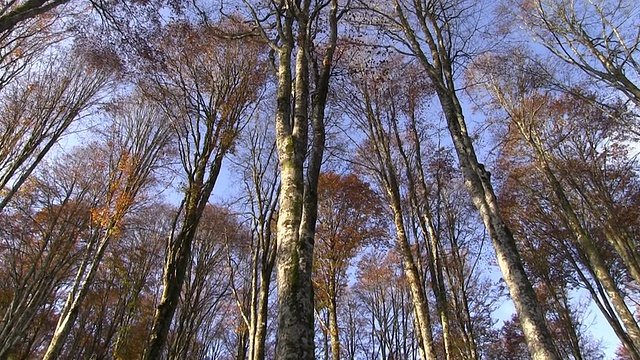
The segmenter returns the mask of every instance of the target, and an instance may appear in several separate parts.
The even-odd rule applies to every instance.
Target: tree
[[[283,0],[269,3],[263,8],[255,8],[245,1],[253,17],[254,26],[271,48],[277,59],[277,76],[275,128],[281,182],[277,234],[278,329],[276,359],[312,359],[314,355],[314,331],[312,271],[315,226],[317,215],[317,187],[325,142],[325,110],[338,35],[338,22],[344,13],[337,0],[317,3],[306,0]]]
[[[442,275],[438,275],[437,279],[443,283],[445,304],[440,310],[448,313],[450,343],[445,348],[449,357],[456,359],[479,359],[494,340],[494,321],[490,315],[494,312],[497,304],[503,296],[503,287],[491,280],[484,269],[487,265],[485,245],[487,235],[482,233],[481,226],[468,195],[462,185],[463,180],[454,167],[453,154],[447,149],[440,149],[428,165],[433,177],[431,181],[434,222],[435,233],[439,234],[433,246],[440,259]]]
[[[242,172],[242,176],[246,199],[239,200],[248,203],[251,228],[251,271],[250,288],[248,296],[248,310],[244,306],[240,306],[241,316],[248,330],[249,346],[246,357],[250,360],[263,360],[266,355],[266,348],[269,302],[272,280],[272,275],[276,257],[277,241],[275,236],[277,217],[277,207],[280,189],[275,139],[274,131],[262,117],[257,117],[240,138],[241,145],[237,154],[233,159],[235,167]]]
[[[43,342],[51,327],[55,326],[55,307],[57,296],[61,295],[72,274],[83,248],[83,244],[91,235],[90,208],[95,201],[88,185],[77,171],[78,153],[62,158],[60,162],[45,166],[34,173],[23,188],[0,216],[2,224],[2,250],[0,254],[3,266],[1,271],[3,296],[0,307],[3,316],[0,325],[0,357],[4,358],[21,354],[28,357]]]
[[[514,314],[511,319],[504,322],[499,334],[489,350],[487,358],[491,360],[509,360],[513,359],[528,360],[532,358],[527,348],[519,321],[518,317]],[[570,359],[601,360],[605,358],[600,344],[585,334],[580,333],[579,343],[574,345],[570,343],[574,340],[566,336],[566,326],[560,319],[554,318],[554,314],[547,312],[550,329],[553,331],[557,346],[564,359]],[[548,307],[553,305],[541,293],[542,297],[541,302],[550,310]],[[581,327],[577,324],[572,324],[572,326]],[[578,348],[574,348],[577,344]]]
[[[152,317],[155,299],[158,293],[157,279],[160,275],[163,245],[170,228],[174,208],[168,205],[155,202],[155,198],[137,202],[135,210],[126,217],[121,237],[107,248],[100,269],[89,290],[74,326],[68,337],[60,358],[103,358],[112,357],[117,359],[140,358],[143,350]]]
[[[402,176],[410,171],[404,140],[402,121],[406,119],[414,119],[418,112],[417,101],[428,89],[423,82],[403,82],[401,74],[406,74],[418,70],[409,63],[400,68],[388,66],[397,62],[403,63],[402,58],[396,59],[384,63],[375,70],[362,71],[357,63],[353,64],[354,70],[344,89],[360,95],[344,103],[345,109],[356,125],[364,133],[365,141],[359,147],[358,166],[376,181],[384,195],[391,211],[396,234],[395,243],[401,258],[415,313],[416,332],[422,357],[432,359],[436,357],[436,352],[425,279],[422,272],[421,261],[415,250],[416,239],[412,238],[411,221],[411,201],[403,196],[405,181],[410,184],[407,193],[414,194],[417,189],[409,179],[410,175]],[[385,80],[387,87],[378,87],[373,84]]]
[[[146,103],[139,98],[133,97],[129,102],[125,101],[114,106],[111,125],[100,141],[93,144],[87,150],[95,163],[87,166],[94,166],[105,181],[101,194],[103,198],[90,209],[91,219],[96,228],[94,234],[88,242],[83,258],[59,316],[51,341],[43,358],[50,359],[58,357],[78,315],[80,309],[95,277],[109,244],[120,236],[125,218],[135,204],[153,182],[155,173],[162,166],[165,159],[162,155],[166,153],[170,139],[170,131],[163,125],[164,117],[158,112],[158,108]]]
[[[481,237],[478,233],[468,234],[466,228],[477,222],[470,212],[456,209],[469,201],[466,194],[453,190],[459,182],[452,157],[448,150],[435,142],[432,137],[439,135],[422,100],[433,91],[426,81],[419,81],[420,67],[406,59],[393,55],[370,58],[365,54],[364,60],[354,56],[349,80],[344,83],[344,99],[341,103],[347,115],[364,134],[364,143],[359,145],[358,156],[352,158],[359,170],[375,179],[376,184],[386,196],[396,230],[395,243],[401,255],[414,309],[420,349],[427,358],[435,358],[441,354],[449,358],[463,357],[478,358],[477,347],[473,334],[475,330],[492,325],[480,316],[472,318],[470,305],[475,297],[472,287],[482,282],[473,269],[470,243]],[[431,304],[435,304],[436,318],[432,321]],[[374,61],[375,69],[366,67],[367,61]],[[375,85],[384,82],[384,87]]]
[[[405,276],[405,271],[400,265],[400,255],[391,249],[390,251],[372,251],[364,255],[358,265],[357,280],[352,289],[361,306],[361,314],[364,324],[360,331],[363,343],[360,350],[365,358],[380,359],[421,359],[420,337],[415,326],[415,312],[412,308],[413,303]]]
[[[265,71],[261,57],[260,44],[236,39],[225,40],[214,36],[214,28],[182,24],[170,24],[161,35],[158,45],[164,55],[162,62],[149,64],[149,74],[142,86],[146,87],[148,96],[162,106],[177,142],[179,156],[184,176],[184,195],[176,221],[176,226],[169,238],[164,268],[162,297],[157,307],[145,359],[156,359],[161,357],[191,259],[191,247],[202,215],[218,177],[224,156],[233,149],[237,135],[247,122],[260,96],[265,79]]]
[[[95,106],[101,97],[101,91],[105,89],[110,80],[110,76],[107,71],[90,68],[70,53],[59,53],[36,65],[31,65],[28,70],[12,79],[11,83],[3,87],[0,92],[0,101],[3,105],[3,110],[0,114],[0,186],[2,190],[0,201],[0,212],[7,204],[55,144],[66,134],[69,127],[87,114],[88,110]]]
[[[158,204],[154,202],[137,211],[128,219],[128,223],[120,240],[110,248],[110,261],[115,268],[114,272],[125,278],[121,280],[120,298],[118,302],[120,309],[113,318],[113,322],[117,327],[117,333],[112,341],[111,352],[114,359],[123,359],[142,358],[153,316],[153,312],[156,300],[160,291],[160,281],[165,242],[172,228],[173,217],[176,209],[166,204]]]
[[[472,56],[471,44],[475,42],[474,37],[480,28],[467,25],[477,23],[481,13],[478,8],[465,1],[398,1],[382,2],[380,6],[371,6],[365,3],[359,3],[369,17],[375,19],[367,23],[374,23],[390,45],[399,48],[401,52],[410,52],[420,64],[435,91],[436,97],[440,103],[455,150],[465,183],[474,204],[478,209],[492,241],[502,273],[523,325],[525,337],[535,359],[559,359],[531,284],[525,272],[512,234],[501,214],[489,173],[478,159],[473,141],[468,130],[456,83],[456,74],[464,64],[464,58]]]
[[[638,326],[615,279],[614,270],[607,262],[607,257],[593,232],[589,228],[591,223],[598,227],[622,261],[630,275],[638,282],[637,260],[632,242],[626,241],[619,219],[614,227],[611,223],[618,213],[609,199],[615,198],[607,182],[616,172],[602,172],[598,169],[615,168],[607,161],[601,161],[599,153],[609,146],[606,139],[612,132],[606,115],[588,103],[570,96],[555,98],[553,92],[543,90],[543,79],[533,77],[537,64],[519,51],[514,51],[507,57],[487,58],[480,64],[486,75],[485,85],[496,103],[505,111],[522,141],[529,147],[535,168],[545,180],[545,185],[555,197],[554,206],[560,210],[562,223],[571,231],[595,276],[604,288],[633,343],[638,343]],[[585,160],[598,165],[586,170],[582,164]],[[589,129],[584,119],[589,119],[592,125]],[[581,179],[574,178],[578,173]]]
[[[381,200],[373,190],[355,175],[351,174],[342,176],[332,172],[325,172],[320,175],[318,186],[318,221],[316,231],[314,262],[314,281],[316,297],[316,308],[326,307],[328,314],[328,328],[331,341],[331,349],[332,359],[342,359],[338,321],[338,298],[341,293],[341,289],[346,283],[346,271],[352,258],[356,255],[358,250],[370,243],[383,240],[386,235],[385,214]]]
[[[38,1],[28,0],[22,1],[12,1],[7,4],[3,4],[0,14],[0,36],[6,36],[7,33],[13,32],[18,25],[22,25],[26,22],[33,19],[44,15],[59,6],[69,2],[69,0],[40,0]]]
[[[234,272],[230,269],[227,259],[229,252],[234,252],[233,256],[242,256],[248,240],[248,233],[238,222],[228,209],[218,206],[207,205],[202,216],[202,223],[198,226],[191,253],[192,259],[188,264],[185,282],[177,312],[175,323],[169,335],[168,359],[200,359],[212,354],[223,340],[225,332],[234,330],[227,329],[232,317],[231,310],[235,310],[233,306],[232,288]]]
[[[637,78],[640,74],[640,63],[638,57],[638,48],[640,41],[638,30],[638,17],[640,8],[636,2],[624,0],[610,1],[580,1],[574,2],[560,1],[536,0],[510,4],[511,13],[527,27],[532,37],[541,44],[558,59],[582,71],[597,82],[605,84],[617,90],[636,105],[640,105],[640,89],[637,85]],[[560,83],[560,87],[571,88],[566,84]]]

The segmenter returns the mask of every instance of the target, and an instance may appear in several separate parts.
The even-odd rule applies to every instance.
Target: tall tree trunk
[[[396,245],[402,257],[403,269],[408,282],[414,308],[416,331],[420,350],[424,359],[436,359],[436,351],[431,326],[431,321],[427,298],[421,275],[408,238],[403,217],[404,213],[398,180],[397,171],[392,161],[390,144],[391,140],[387,134],[380,118],[374,108],[378,99],[373,99],[367,90],[369,83],[360,84],[360,90],[364,98],[365,122],[361,126],[367,131],[367,135],[374,148],[374,153],[378,175],[386,192],[389,205],[393,213],[393,220],[396,231]],[[392,116],[392,122],[397,120]],[[391,123],[392,127],[397,125]]]
[[[291,67],[293,14],[285,19],[288,39],[279,52],[279,58],[276,127],[276,137],[281,178],[281,192],[277,231],[277,269],[278,295],[278,325],[276,358],[281,360],[288,359],[314,359],[314,344],[313,291],[311,284],[311,272],[309,268],[312,260],[311,251],[303,242],[300,231],[303,226],[304,183],[304,158],[306,153],[308,124],[307,99],[309,90],[307,52],[306,43],[299,44],[295,69],[296,76],[295,87],[292,86]],[[291,109],[291,88],[295,89],[293,115]],[[297,25],[306,30],[306,22]],[[299,38],[304,39],[302,33]]]
[[[591,278],[596,280],[593,286],[575,259],[570,258],[570,260],[576,273],[580,278],[596,304],[616,335],[620,340],[622,345],[628,352],[629,357],[633,360],[640,360],[640,354],[637,349],[635,344],[628,334],[625,330],[624,327],[607,297],[606,292],[603,288],[602,284],[598,281],[594,271],[590,264],[585,265]]]
[[[410,115],[410,130],[413,136],[413,150],[415,158],[415,166],[410,161],[404,149],[402,140],[396,122],[393,127],[400,154],[403,158],[407,175],[410,196],[413,209],[416,214],[419,226],[422,233],[427,254],[428,267],[431,279],[431,287],[436,299],[436,308],[442,328],[442,333],[445,356],[447,360],[451,359],[453,352],[453,348],[450,327],[448,304],[442,265],[443,256],[440,250],[441,246],[440,235],[435,229],[433,213],[429,207],[428,191],[426,183],[426,179],[422,162],[422,149],[416,124],[415,107],[411,106]],[[438,197],[441,191],[438,187]]]
[[[329,331],[331,342],[331,350],[332,360],[341,360],[341,347],[339,333],[337,314],[337,304],[336,287],[335,275],[331,273],[331,277],[329,289],[330,297],[328,306],[329,324]]]
[[[266,346],[268,307],[269,290],[271,282],[271,276],[275,262],[275,251],[271,250],[272,245],[265,245],[263,249],[259,281],[260,283],[255,302],[255,309],[252,309],[253,318],[251,320],[251,327],[250,332],[252,335],[249,340],[249,360],[264,360],[266,352],[265,348]],[[270,233],[263,240],[267,239],[272,242]],[[266,227],[271,227],[270,222]]]
[[[250,302],[248,311],[239,306],[243,320],[248,328],[249,334],[248,360],[264,360],[267,331],[268,307],[272,272],[275,264],[276,248],[276,239],[272,231],[273,225],[277,218],[277,207],[279,196],[279,179],[275,155],[276,151],[275,139],[268,129],[269,124],[259,120],[249,132],[248,141],[242,144],[249,149],[247,156],[242,156],[235,161],[246,165],[242,169],[246,193],[249,194],[252,222],[252,248],[250,294]]]
[[[165,265],[163,271],[163,291],[155,312],[148,345],[143,356],[145,360],[161,359],[165,348],[170,327],[177,307],[184,282],[187,269],[191,261],[191,250],[199,222],[217,179],[226,149],[218,149],[213,161],[208,166],[208,156],[204,155],[198,163],[199,167],[194,175],[195,183],[190,183],[184,203],[184,219],[178,232],[170,235],[165,257]],[[209,171],[207,176],[207,167]]]
[[[279,158],[281,186],[277,236],[278,325],[276,358],[280,360],[290,359],[302,360],[315,358],[314,299],[312,281],[313,250],[317,215],[317,186],[324,150],[325,137],[324,116],[334,53],[337,40],[338,0],[330,0],[327,21],[329,38],[325,44],[325,52],[322,59],[315,58],[311,24],[317,19],[319,8],[311,12],[309,0],[304,0],[296,4],[288,4],[281,14],[280,35],[282,44],[278,46],[278,79],[276,125],[276,140]],[[291,57],[295,41],[297,52],[295,58],[295,80],[292,87],[291,66]],[[313,66],[314,93],[310,97],[310,60]],[[308,150],[308,133],[313,134],[311,146]],[[309,97],[313,100],[309,108]],[[305,159],[307,163],[305,177]]]
[[[465,49],[453,49],[454,43],[447,37],[451,28],[449,22],[460,16],[451,14],[452,11],[464,11],[452,5],[450,8],[438,2],[408,1],[394,0],[395,8],[394,21],[401,27],[405,42],[423,66],[434,87],[446,120],[448,129],[451,136],[465,183],[474,204],[479,211],[495,250],[498,263],[520,319],[526,341],[534,360],[559,360],[559,355],[553,343],[551,335],[531,284],[526,274],[512,234],[502,217],[490,179],[490,175],[478,161],[472,140],[468,133],[461,105],[456,93],[452,57],[456,53]],[[415,16],[419,27],[413,28],[413,18],[409,20],[408,15]]]
[[[261,360],[265,359],[265,354],[266,352],[265,347],[267,331],[267,322],[268,300],[268,294],[269,292],[267,287],[261,287],[259,295],[258,308],[256,319],[255,335],[251,340],[251,360]],[[265,284],[270,284],[267,281]]]
[[[250,329],[249,350],[249,360],[264,360],[266,353],[267,320],[268,316],[268,307],[269,289],[271,282],[271,276],[275,261],[275,253],[270,250],[270,246],[266,246],[263,250],[262,262],[260,272],[260,283],[255,304],[255,309],[252,309],[252,318],[250,324]],[[268,238],[272,237],[269,234]]]
[[[621,292],[611,274],[607,265],[594,240],[582,224],[575,211],[563,186],[552,168],[552,156],[545,148],[545,144],[535,126],[535,113],[528,113],[527,108],[522,108],[523,104],[508,100],[507,96],[502,88],[495,83],[490,90],[510,116],[513,122],[526,144],[532,149],[537,167],[542,175],[547,180],[563,214],[562,220],[574,234],[580,245],[592,269],[596,279],[602,284],[617,314],[624,325],[633,343],[640,344],[640,329],[632,313],[628,307]],[[610,233],[605,226],[604,232],[607,238],[615,247],[615,240],[611,240]],[[638,353],[638,349],[636,345],[634,353]],[[576,191],[582,191],[578,185]],[[590,203],[590,198],[585,200]]]
[[[487,229],[496,253],[497,260],[520,320],[527,344],[534,359],[539,360],[559,360],[559,356],[553,342],[542,311],[537,300],[536,295],[524,269],[515,241],[500,212],[489,174],[477,160],[474,147],[467,131],[461,107],[455,94],[453,81],[451,77],[447,89],[441,87],[437,91],[444,112],[466,185]]]

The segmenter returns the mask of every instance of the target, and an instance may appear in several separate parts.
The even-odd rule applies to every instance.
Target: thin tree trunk
[[[637,252],[634,248],[632,237],[624,227],[616,226],[616,218],[612,202],[607,196],[609,190],[604,185],[598,186],[599,196],[595,196],[591,193],[587,193],[584,188],[574,176],[567,174],[566,178],[572,188],[576,190],[597,218],[602,219],[602,229],[606,239],[614,248],[630,274],[637,284],[640,284],[640,265],[639,256]],[[594,201],[594,197],[603,200],[600,202]],[[603,178],[607,175],[602,174]],[[600,185],[596,179],[597,185]]]
[[[329,302],[328,310],[329,320],[329,331],[331,343],[331,355],[332,360],[340,360],[341,346],[340,342],[339,333],[337,314],[337,302],[335,294],[335,282],[330,287],[331,298]]]
[[[563,211],[570,229],[574,232],[587,257],[593,268],[596,277],[603,285],[617,313],[624,325],[630,337],[635,344],[640,344],[640,328],[624,300],[624,298],[611,274],[594,241],[584,229],[572,207],[560,183],[551,170],[544,156],[538,151],[537,151],[544,175],[550,183]]]
[[[250,321],[249,356],[249,360],[264,360],[266,352],[267,320],[268,316],[268,309],[269,291],[276,253],[272,249],[271,240],[271,217],[264,225],[265,227],[264,234],[260,234],[262,251],[261,256],[261,268],[259,272],[259,285],[254,283],[254,294],[257,288],[258,291],[252,301],[255,302],[252,312],[252,317]],[[270,213],[275,209],[275,202]]]
[[[101,239],[95,254],[91,257],[91,261],[85,265],[89,267],[85,275],[84,270],[79,271],[72,287],[72,291],[68,295],[67,299],[58,320],[53,336],[43,357],[43,360],[50,360],[57,359],[60,355],[63,346],[77,318],[81,304],[88,293],[89,287],[93,282],[94,277],[100,264],[115,229],[115,220],[108,229]]]
[[[640,344],[640,328],[624,300],[624,298],[610,273],[607,265],[601,255],[593,239],[583,227],[568,198],[562,185],[551,168],[548,156],[544,149],[543,143],[536,130],[526,125],[522,118],[514,115],[513,120],[524,139],[533,150],[540,170],[549,183],[554,194],[564,215],[564,219],[568,226],[575,235],[593,269],[597,280],[601,282],[617,313],[624,325],[630,337],[635,344]],[[514,109],[505,103],[505,98],[499,93],[500,100],[511,113]]]
[[[595,303],[624,347],[628,350],[628,355],[634,360],[640,360],[640,355],[635,345],[624,328],[606,296],[606,291],[602,288],[602,284],[597,279],[595,273],[590,265],[587,263],[587,269],[592,279],[595,279],[595,288],[589,281],[576,261],[572,258],[570,258],[575,271],[578,275],[589,292]]]
[[[226,149],[219,149],[210,165],[209,174],[205,180],[205,174],[209,156],[205,155],[198,161],[199,166],[194,177],[196,183],[189,184],[189,188],[185,202],[185,213],[181,228],[177,234],[172,234],[168,241],[167,251],[163,273],[163,291],[155,312],[148,345],[143,358],[147,360],[155,360],[161,358],[165,347],[170,327],[177,307],[184,282],[187,269],[191,261],[191,250],[199,222],[217,179]]]
[[[389,206],[393,213],[393,220],[396,231],[396,245],[402,257],[403,270],[407,279],[414,307],[416,332],[422,359],[436,359],[436,351],[431,328],[431,321],[427,299],[421,275],[407,236],[403,216],[402,200],[395,167],[391,157],[390,138],[385,130],[380,117],[375,108],[377,99],[373,99],[369,91],[369,82],[358,84],[359,90],[363,97],[363,107],[364,117],[360,125],[366,132],[374,151],[376,172],[386,193]],[[390,122],[397,121],[392,113]],[[388,110],[393,113],[393,106]]]
[[[12,297],[11,302],[0,321],[0,359],[6,357],[14,346],[24,340],[22,335],[32,323],[38,311],[44,304],[59,280],[59,275],[61,270],[71,258],[73,253],[70,239],[60,239],[60,244],[54,237],[53,230],[62,219],[56,218],[54,222],[50,224],[44,237],[37,256],[39,268],[32,266],[18,287],[21,291],[15,291]],[[65,210],[72,194],[68,192],[59,208]],[[71,216],[82,216],[74,211]],[[58,258],[62,253],[70,255]]]
[[[255,326],[255,335],[250,340],[250,346],[251,350],[250,357],[251,360],[264,360],[266,352],[265,345],[267,332],[268,302],[270,279],[264,282],[264,278],[259,292],[256,315]],[[271,274],[271,269],[268,276],[270,278]]]
[[[416,214],[420,228],[425,239],[425,247],[427,251],[429,269],[431,280],[431,287],[436,299],[436,309],[441,323],[445,358],[450,360],[453,352],[448,311],[448,303],[442,268],[442,255],[440,251],[440,236],[435,230],[432,211],[429,207],[429,201],[426,197],[429,192],[426,185],[426,179],[422,162],[422,149],[416,123],[414,104],[411,104],[410,115],[410,130],[413,136],[413,150],[415,158],[415,165],[411,163],[405,151],[398,127],[396,122],[392,123],[400,154],[403,158],[412,206]]]
[[[185,215],[185,220],[183,223],[183,227],[178,234],[170,237],[163,273],[163,291],[158,305],[155,311],[148,345],[145,351],[144,359],[149,360],[161,359],[165,347],[171,323],[179,302],[179,298],[185,278],[186,271],[191,259],[191,249],[196,230],[199,217],[194,216],[197,214],[190,213]]]

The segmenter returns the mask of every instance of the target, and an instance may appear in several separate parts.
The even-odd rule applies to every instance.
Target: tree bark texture
[[[281,43],[277,45],[278,67],[277,108],[275,123],[281,182],[277,234],[277,260],[278,306],[276,360],[302,360],[315,358],[314,299],[312,281],[313,250],[317,215],[317,188],[325,141],[324,114],[337,36],[337,0],[330,1],[327,22],[329,36],[323,57],[319,59],[315,56],[310,16],[319,16],[318,12],[310,10],[311,2],[304,0],[295,4],[286,1],[287,5],[280,15],[280,35]],[[315,82],[314,95],[310,96],[310,77]],[[294,44],[296,49],[294,66],[292,70],[292,59]],[[311,61],[314,69],[319,71],[310,73]],[[309,132],[313,135],[309,149]]]

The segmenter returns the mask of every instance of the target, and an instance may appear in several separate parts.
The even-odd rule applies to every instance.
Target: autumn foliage
[[[322,1],[294,0],[217,2],[173,0],[18,0],[0,2],[0,359],[164,359],[309,360],[313,359],[546,360],[640,360],[640,168],[638,160],[640,87],[640,7],[636,1],[466,0],[332,0]]]

